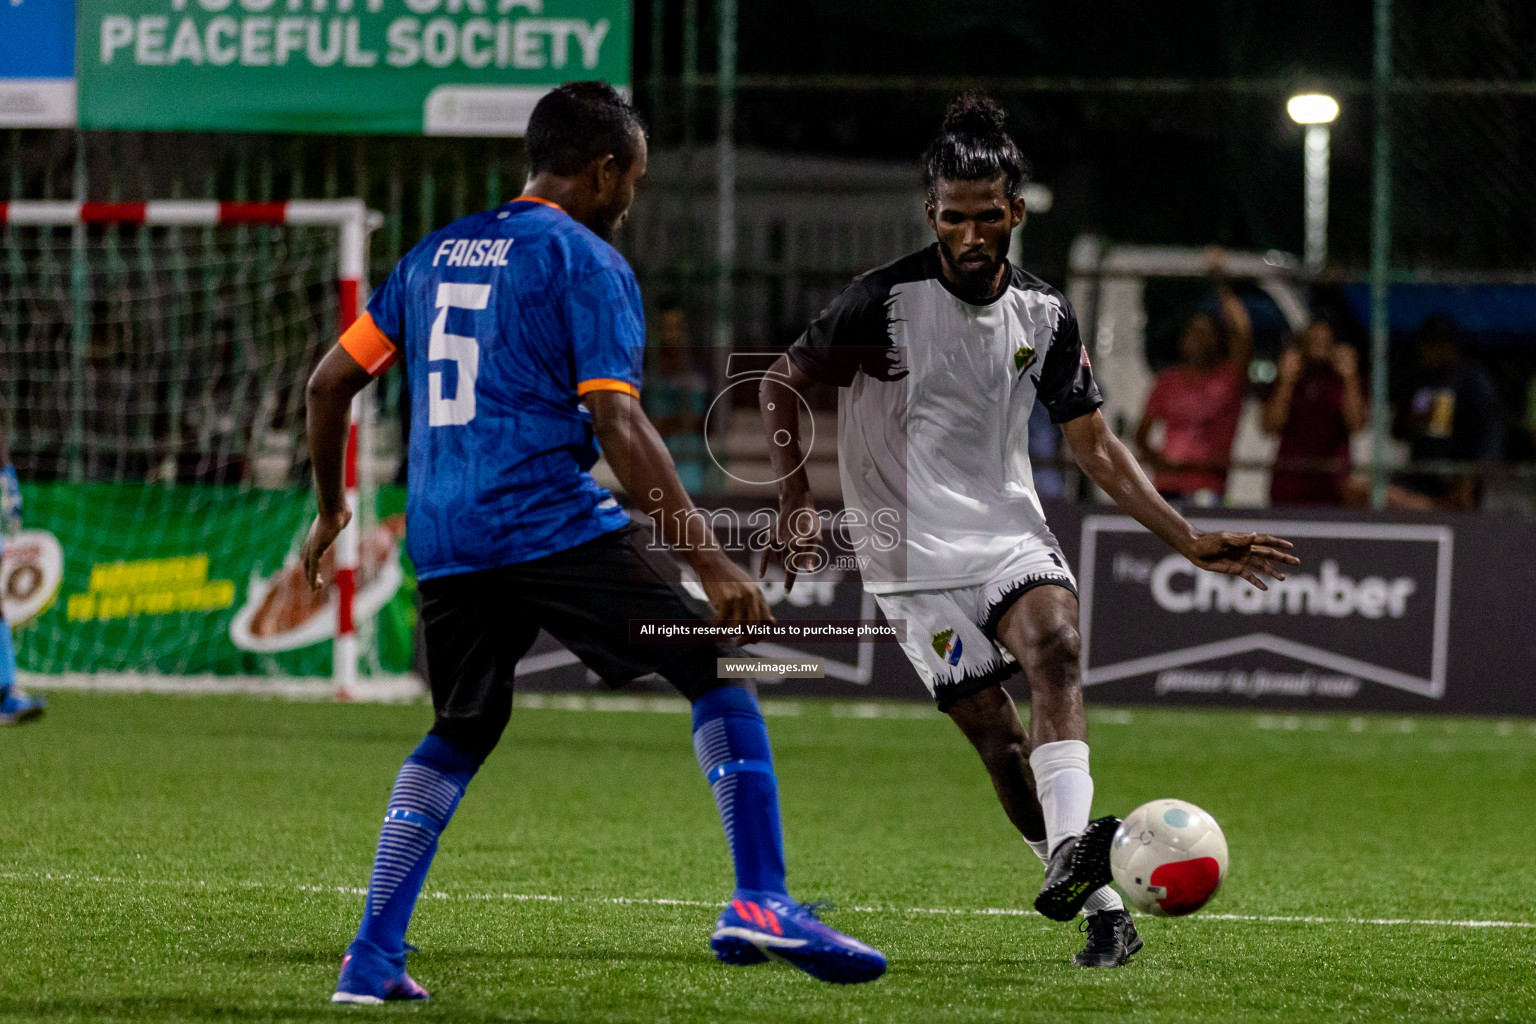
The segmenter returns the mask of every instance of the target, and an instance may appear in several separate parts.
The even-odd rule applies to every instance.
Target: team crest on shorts
[[[1015,352],[1013,358],[1016,374],[1021,374],[1031,366],[1036,358],[1036,350],[1033,346],[1025,345],[1018,348]]]
[[[961,658],[963,646],[961,639],[955,635],[954,629],[946,628],[934,634],[931,640],[931,645],[937,655],[953,666],[958,664]]]

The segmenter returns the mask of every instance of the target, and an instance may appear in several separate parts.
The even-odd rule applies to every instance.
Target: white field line
[[[19,680],[26,689],[131,694],[250,696],[305,701],[335,700],[336,688],[330,679],[263,676],[173,676],[133,672],[53,674],[18,672]],[[1251,720],[1255,728],[1268,731],[1330,732],[1337,726],[1350,733],[1433,734],[1480,736],[1490,730],[1499,737],[1536,736],[1536,721],[1391,718],[1385,715],[1344,717],[1338,712],[1308,715],[1261,713]],[[519,692],[514,700],[517,710],[686,714],[691,710],[685,698],[653,695]],[[838,701],[826,705],[826,713],[837,719],[904,719],[939,720],[930,702],[882,701]],[[427,700],[427,690],[415,676],[408,674],[361,678],[350,693],[350,701],[362,703],[415,703]],[[760,702],[765,717],[801,717],[822,707],[792,699],[767,697]],[[1089,708],[1088,721],[1095,725],[1133,725],[1137,720],[1131,709]]]
[[[315,894],[366,895],[366,888],[349,886],[279,885],[257,881],[215,882],[191,879],[134,879],[109,876],[27,872],[0,872],[0,879],[39,882],[120,885],[161,886],[194,889],[267,889]],[[1186,918],[1191,921],[1210,921],[1292,924],[1536,929],[1536,922],[1518,921],[1343,917],[1203,913]],[[704,908],[715,909],[722,905],[717,901],[619,896],[610,897],[520,893],[453,893],[434,891],[421,894],[426,899],[466,901],[493,901]],[[1034,909],[1010,908],[938,908],[850,905],[838,908],[859,913],[877,914],[1036,918]]]
[[[90,692],[116,694],[152,694],[186,696],[251,696],[303,701],[328,701],[336,699],[337,687],[332,679],[246,675],[219,676],[211,675],[178,676],[149,673],[72,673],[54,674],[19,672],[17,677],[27,690]],[[355,684],[348,699],[360,703],[412,703],[425,698],[427,690],[414,675],[402,674],[364,678]]]
[[[1536,922],[1503,921],[1499,920],[1456,920],[1389,918],[1335,918],[1312,916],[1286,916],[1219,914],[1201,914],[1195,919],[1233,921],[1246,921],[1272,923],[1333,924],[1391,926],[1431,926],[1473,928],[1536,928]]]

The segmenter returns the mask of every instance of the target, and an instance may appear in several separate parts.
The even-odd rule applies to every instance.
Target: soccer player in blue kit
[[[644,126],[635,110],[604,82],[571,82],[548,93],[534,108],[525,134],[530,171],[523,195],[497,209],[463,218],[421,240],[370,299],[367,312],[323,359],[308,384],[308,431],[320,510],[301,554],[308,579],[319,587],[321,557],[350,519],[343,492],[343,454],[350,399],[400,357],[406,360],[411,393],[407,538],[418,575],[435,724],[402,766],[388,803],[359,930],[344,959],[333,1002],[364,1003],[428,998],[405,970],[407,926],[443,829],[510,718],[515,667],[543,627],[610,682],[658,672],[690,699],[696,755],[714,794],[735,866],[736,889],[717,923],[710,944],[718,960],[737,965],[782,959],[822,980],[849,984],[876,979],[887,965],[879,951],[831,929],[787,895],[776,782],[767,732],[751,683],[716,678],[716,658],[740,654],[732,644],[629,643],[630,619],[713,619],[738,625],[772,620],[759,587],[727,557],[679,482],[672,459],[638,402],[644,338],[642,302],[632,270],[607,240],[626,215],[648,158]],[[626,491],[697,574],[714,610],[684,591],[679,567],[590,475],[599,447]]]

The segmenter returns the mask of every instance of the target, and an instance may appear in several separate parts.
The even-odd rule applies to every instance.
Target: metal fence
[[[286,487],[303,484],[304,381],[309,370],[338,334],[337,245],[335,229],[226,227],[66,226],[7,225],[0,269],[0,397],[11,459],[26,480],[207,482]]]
[[[1434,7],[1374,0],[1374,22],[1355,9],[1335,13],[1343,43],[1319,57],[1319,68],[1298,70],[1269,59],[1262,27],[1250,12],[1221,25],[1229,60],[1181,71],[1138,66],[1130,78],[1105,65],[1080,75],[986,77],[872,73],[862,54],[844,58],[858,73],[829,73],[787,53],[769,58],[750,10],[738,68],[735,5],[658,0],[637,7],[636,93],[652,124],[654,168],[620,242],[652,304],[665,300],[687,309],[697,343],[771,348],[788,343],[850,276],[920,245],[926,238],[916,187],[916,157],[953,93],[970,84],[987,87],[1010,108],[1015,133],[1053,195],[1051,211],[1031,218],[1021,241],[1026,264],[1053,282],[1065,281],[1072,239],[1088,227],[1113,242],[1301,251],[1303,234],[1302,130],[1285,117],[1285,97],[1303,87],[1330,92],[1343,106],[1332,135],[1329,259],[1318,280],[1372,291],[1359,317],[1368,329],[1378,435],[1389,433],[1388,409],[1412,399],[1414,327],[1392,286],[1509,287],[1536,281],[1536,13],[1520,0],[1468,0],[1450,20]],[[386,218],[372,245],[372,277],[377,281],[419,236],[451,219],[515,196],[525,174],[521,141],[501,140],[45,131],[13,131],[0,138],[0,188],[11,197],[122,200],[158,196],[270,199],[360,196]],[[1512,322],[1488,323],[1489,293],[1448,293],[1501,392],[1512,459],[1530,457],[1536,344]],[[398,374],[382,395],[384,416],[395,416],[400,395]],[[722,210],[731,210],[731,232],[719,232]],[[1513,470],[1513,493],[1530,489]]]

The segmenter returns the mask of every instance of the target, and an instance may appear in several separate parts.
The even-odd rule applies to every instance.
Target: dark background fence
[[[634,93],[651,123],[656,168],[620,244],[639,272],[649,301],[681,304],[700,343],[785,345],[848,277],[923,242],[915,163],[950,98],[962,87],[983,86],[997,95],[1052,202],[1025,227],[1018,255],[1049,281],[1062,283],[1073,239],[1088,232],[1112,241],[1302,251],[1302,130],[1285,115],[1285,99],[1300,89],[1320,89],[1339,97],[1342,110],[1332,130],[1329,254],[1320,282],[1363,287],[1374,271],[1381,281],[1536,288],[1536,8],[1516,0],[1467,0],[1451,19],[1431,5],[1397,3],[1237,5],[1209,1],[1151,7],[1106,3],[1025,6],[993,0],[765,4],[641,0],[635,5]],[[517,194],[526,169],[519,139],[14,130],[0,137],[0,188],[8,197],[122,200],[169,196],[272,199],[360,196],[385,216],[370,253],[376,281],[424,232]],[[1494,368],[1514,439],[1511,457],[1526,457],[1526,382],[1536,371],[1536,304],[1525,294],[1515,315],[1474,334],[1477,355]],[[722,118],[733,126],[725,140],[737,155],[736,258],[724,271],[717,260],[716,157]],[[1413,326],[1382,308],[1381,396],[1397,398],[1385,370],[1400,380]],[[1456,292],[1444,300],[1471,322],[1497,297]],[[1368,300],[1355,317],[1363,346],[1375,314]],[[399,379],[384,388],[382,412],[396,414]],[[722,271],[732,283],[725,294],[714,285]]]

